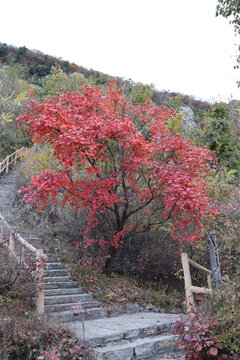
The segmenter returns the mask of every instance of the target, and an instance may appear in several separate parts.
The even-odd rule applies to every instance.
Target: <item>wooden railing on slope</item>
[[[15,260],[24,265],[25,257],[25,250],[27,249],[34,253],[36,257],[36,310],[38,314],[44,314],[44,263],[49,258],[44,254],[42,249],[38,249],[33,246],[24,239],[17,233],[15,233],[13,229],[7,222],[0,213],[1,228],[0,239],[0,244],[5,245],[8,249],[10,253],[15,259]],[[17,255],[16,246],[16,242],[19,242],[21,246],[20,256]],[[7,241],[7,236],[9,236],[9,241]],[[7,232],[4,231],[7,230]]]
[[[0,163],[0,176],[2,175],[4,171],[7,173],[8,173],[9,169],[12,164],[15,165],[18,158],[20,158],[21,155],[20,154],[23,149],[22,147],[21,149],[17,150],[13,153],[9,155],[1,162]]]
[[[211,280],[212,272],[204,267],[188,258],[188,256],[186,253],[182,253],[181,256],[184,275],[185,288],[186,294],[186,298],[187,310],[189,313],[194,305],[194,298],[193,294],[195,293],[199,293],[206,294],[210,293],[212,290]],[[207,278],[208,288],[202,287],[193,286],[192,283],[190,269],[190,265],[203,272],[207,275]]]

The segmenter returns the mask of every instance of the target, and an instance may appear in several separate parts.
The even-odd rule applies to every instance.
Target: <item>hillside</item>
[[[28,49],[24,46],[18,48],[11,45],[9,45],[0,42],[0,63],[8,65],[21,64],[21,69],[25,79],[31,83],[38,85],[42,85],[42,80],[45,76],[50,74],[51,69],[53,65],[59,64],[66,74],[70,74],[76,72],[84,75],[85,78],[90,79],[97,85],[106,85],[111,78],[111,75],[102,73],[98,71],[91,69],[90,70],[65,60],[44,54],[41,51]],[[158,105],[163,104],[170,106],[173,106],[177,100],[180,106],[190,106],[193,110],[195,114],[200,115],[210,109],[209,103],[205,101],[196,100],[192,95],[185,95],[176,92],[160,91],[153,88],[152,100]],[[138,88],[141,84],[136,84],[130,78],[128,80],[118,77],[118,84],[125,85],[127,92],[131,93],[133,89]]]
[[[191,259],[207,268],[211,268],[208,243],[213,244],[213,228],[216,234],[222,275],[226,281],[219,286],[213,275],[213,296],[202,292],[195,297],[198,310],[193,309],[188,323],[178,322],[178,330],[183,342],[189,338],[188,352],[192,345],[195,359],[202,350],[201,358],[212,359],[212,354],[221,353],[217,360],[229,359],[236,360],[240,350],[239,340],[235,335],[239,329],[239,265],[240,245],[239,241],[240,125],[240,102],[210,104],[182,94],[156,90],[153,85],[142,84],[120,78],[114,80],[108,75],[23,47],[18,48],[0,43],[0,160],[17,150],[21,160],[16,170],[1,179],[1,212],[13,222],[20,233],[35,234],[35,241],[44,240],[37,247],[46,248],[53,257],[54,267],[43,275],[58,274],[60,279],[68,273],[73,280],[78,282],[84,292],[91,292],[109,314],[129,309],[158,312],[184,310],[184,280],[180,254],[185,251]],[[31,300],[23,283],[12,284],[14,272],[2,272],[0,287],[9,289],[0,298],[0,310],[7,318],[0,339],[6,351],[18,351],[25,343],[24,352],[29,353],[28,344],[40,343],[30,359],[49,359],[46,349],[63,354],[70,345],[57,349],[61,336],[65,337],[65,329],[57,336],[56,344],[45,344],[44,333],[58,334],[58,330],[44,323],[36,322],[43,329],[40,335],[32,335],[31,320],[33,309],[28,312],[26,299]],[[14,343],[9,323],[28,324],[20,342]],[[62,288],[61,301],[56,308],[68,309],[78,295],[67,298],[69,291]],[[206,276],[195,269],[191,273],[194,287],[206,287]],[[1,259],[7,258],[9,268],[14,266],[3,248]],[[55,298],[50,295],[47,306],[52,311]],[[19,288],[24,289],[16,313],[15,309],[18,299]],[[27,287],[32,284],[31,276],[29,281],[21,280]],[[204,332],[201,342],[194,343]],[[0,268],[6,264],[0,260]],[[81,353],[76,359],[84,359]]]

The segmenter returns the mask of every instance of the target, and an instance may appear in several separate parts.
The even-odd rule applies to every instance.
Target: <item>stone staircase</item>
[[[174,332],[174,322],[179,319],[179,315],[173,314],[166,314],[139,312],[139,313],[122,315],[117,317],[86,321],[83,326],[79,322],[71,323],[70,327],[79,339],[85,342],[86,346],[93,349],[93,356],[95,360],[128,360],[139,359],[137,360],[149,359],[154,360],[167,358],[170,359],[184,359],[184,355],[179,353],[176,344],[178,336]]]
[[[147,359],[151,360],[166,359],[172,360],[177,359],[182,360],[186,358],[183,354],[178,352],[177,345],[177,336],[174,332],[173,325],[180,315],[172,314],[165,314],[146,312],[139,312],[112,317],[107,317],[107,309],[101,307],[99,302],[94,300],[91,294],[86,293],[80,288],[78,283],[71,278],[57,256],[45,246],[44,253],[48,256],[48,260],[45,265],[44,274],[44,303],[46,315],[61,321],[75,333],[81,344],[83,341],[86,346],[92,349],[93,360],[142,360]],[[17,218],[12,203],[14,189],[15,173],[11,171],[8,175],[0,178],[0,211],[12,225],[16,224]],[[16,229],[24,239],[38,249],[43,247],[41,239],[34,234],[30,234],[20,227]],[[26,252],[26,257],[30,260],[35,261],[30,252]]]
[[[84,291],[79,286],[78,282],[72,280],[64,266],[57,258],[56,255],[51,253],[48,248],[43,246],[40,238],[27,234],[23,234],[19,234],[28,241],[32,245],[37,248],[43,247],[45,253],[48,257],[48,262],[46,262],[44,270],[44,303],[45,313],[49,314],[53,317],[57,317],[60,321],[65,322],[81,320],[84,316],[84,319],[94,319],[104,317],[107,315],[107,310],[101,307],[99,302],[94,300],[91,294],[82,292]],[[32,261],[36,261],[35,260],[29,251],[27,258]]]

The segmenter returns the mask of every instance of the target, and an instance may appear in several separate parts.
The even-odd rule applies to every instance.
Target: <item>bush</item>
[[[179,348],[187,352],[185,357],[189,360],[198,359],[210,359],[216,357],[221,346],[214,335],[213,330],[213,326],[215,322],[212,319],[210,315],[204,316],[200,315],[194,308],[194,311],[190,313],[187,321],[176,321],[176,328],[178,333],[181,337],[180,343],[178,343]]]
[[[73,333],[59,325],[54,325],[49,321],[39,318],[35,315],[31,316],[19,316],[15,314],[10,318],[6,319],[3,323],[0,335],[0,347],[1,349],[0,360],[40,360],[44,359],[59,360],[77,360],[90,359],[90,352],[84,348],[83,344],[79,345],[77,340]]]
[[[215,291],[199,305],[198,311],[195,307],[186,321],[177,321],[176,327],[180,337],[179,347],[183,350],[187,352],[187,360],[198,359],[238,359],[240,352],[240,300],[240,284],[236,277],[235,281],[230,281],[222,285],[220,291]]]
[[[69,331],[63,328],[61,325],[55,324],[43,318],[40,318],[36,315],[32,299],[34,295],[35,287],[32,275],[34,268],[34,264],[30,263],[22,269],[8,254],[7,250],[0,248],[0,285],[2,289],[0,296],[0,321],[1,325],[0,332],[0,360],[39,360],[43,359],[60,360],[72,360],[89,359],[90,355],[83,345],[79,345],[76,337]]]
[[[29,262],[22,268],[19,263],[10,256],[8,251],[4,248],[0,246],[0,313],[0,317],[9,316],[13,312],[19,311],[22,312],[28,311],[33,309],[32,298],[34,295],[34,290],[35,288],[32,273],[35,269],[35,265],[31,262]]]

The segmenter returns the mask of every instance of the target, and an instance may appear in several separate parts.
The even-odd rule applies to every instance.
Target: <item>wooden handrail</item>
[[[211,293],[211,289],[203,287],[199,287],[195,286],[192,285],[190,288],[190,290],[194,293],[200,293],[207,294]]]
[[[15,233],[13,228],[12,228],[0,213],[1,228],[0,239],[0,243],[7,247],[11,255],[18,261],[22,264],[24,263],[24,258],[23,258],[26,248],[33,252],[35,254],[37,267],[36,270],[36,277],[37,281],[36,288],[36,309],[38,314],[44,314],[44,283],[43,279],[44,269],[44,262],[48,260],[48,257],[44,254],[42,249],[38,249],[29,243],[21,236],[17,233]],[[16,247],[15,241],[18,240],[22,246],[21,252],[22,256],[19,258],[16,253]],[[5,226],[8,230],[9,234],[9,243],[7,243],[4,238],[4,230]]]
[[[197,269],[201,271],[207,273],[205,274],[210,274],[210,275],[212,274],[210,270],[208,269],[207,269],[199,264],[195,262],[190,259],[188,259],[190,265],[191,265]]]
[[[189,313],[194,305],[194,298],[193,293],[198,293],[207,294],[211,293],[212,289],[211,282],[211,278],[212,272],[199,264],[188,258],[188,256],[186,253],[182,253],[181,256],[184,275],[185,288],[186,294],[186,298],[187,310]],[[204,287],[200,287],[194,286],[192,284],[190,269],[190,265],[205,273],[207,277],[208,288]]]
[[[15,164],[16,164],[16,162],[21,155],[20,154],[21,150],[23,150],[23,146],[22,148],[17,150],[11,154],[6,157],[1,163],[0,161],[0,177],[4,170],[7,174],[8,173],[10,165]]]

